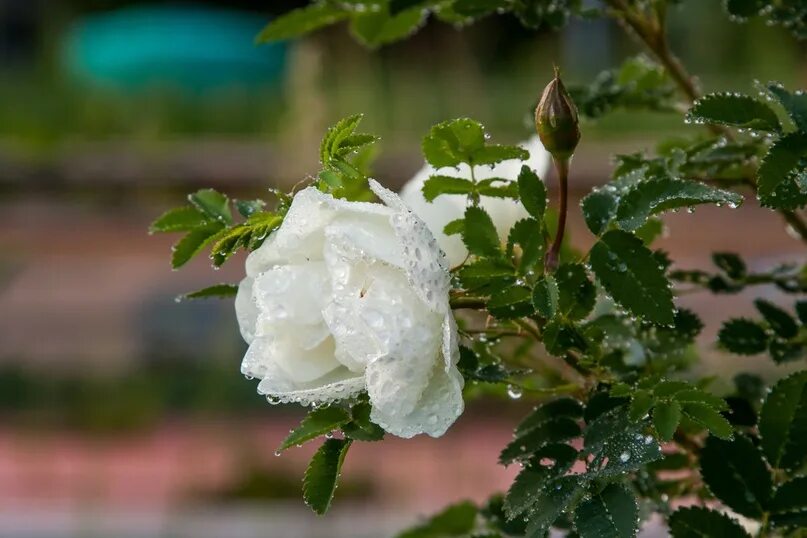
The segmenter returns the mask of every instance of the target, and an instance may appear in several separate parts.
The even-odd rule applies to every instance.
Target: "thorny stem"
[[[693,103],[700,97],[700,93],[691,75],[670,48],[665,29],[665,12],[656,10],[655,17],[647,16],[643,13],[635,10],[624,0],[605,0],[611,9],[609,13],[624,27],[630,29],[643,45],[652,52],[689,102]],[[780,209],[778,211],[787,223],[798,235],[802,242],[807,243],[807,224],[799,214],[792,210]],[[723,126],[710,125],[709,129],[715,134],[723,135],[729,140],[733,139],[733,134],[729,129]],[[753,180],[747,183],[756,193],[756,184]]]
[[[565,231],[568,208],[568,184],[569,162],[568,158],[562,159],[553,159],[558,174],[559,188],[559,211],[558,226],[556,234],[552,244],[546,255],[545,262],[545,267],[548,272],[554,272],[557,268],[559,260],[559,254]]]

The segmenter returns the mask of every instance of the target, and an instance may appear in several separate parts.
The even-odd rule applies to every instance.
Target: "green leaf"
[[[581,432],[579,425],[571,418],[561,416],[545,422],[514,438],[502,451],[500,455],[500,463],[506,465],[515,461],[528,459],[548,444],[562,442],[579,436]]]
[[[660,439],[667,441],[671,440],[680,422],[681,416],[681,404],[675,401],[661,402],[656,405],[653,410],[653,421],[655,429]]]
[[[705,405],[719,411],[729,409],[724,399],[713,395],[698,388],[689,388],[684,390],[676,391],[672,398],[683,404],[688,403],[695,403]]]
[[[649,412],[656,402],[656,401],[652,393],[646,390],[638,390],[633,395],[629,411],[629,417],[632,422],[637,422],[644,418]]]
[[[800,162],[807,154],[807,133],[795,132],[781,137],[772,145],[758,168],[757,175],[758,196],[763,205],[774,208],[794,209],[804,203],[801,198],[791,196],[785,197],[784,194],[790,189],[800,190],[793,180],[793,174],[800,168]]]
[[[615,195],[604,190],[595,190],[582,199],[581,205],[585,222],[592,233],[599,236],[605,232],[608,225],[615,216],[617,211],[618,199]]]
[[[670,532],[673,538],[752,538],[736,520],[720,512],[701,507],[680,508],[670,516],[669,521]]]
[[[510,230],[507,243],[507,256],[515,257],[515,246],[519,245],[521,249],[521,255],[517,262],[517,272],[522,275],[539,274],[543,272],[543,265],[545,249],[544,223],[532,218],[525,218],[516,222]]]
[[[422,192],[425,199],[430,202],[442,194],[462,194],[467,195],[475,192],[475,184],[471,181],[467,179],[441,175],[432,175],[423,183]]]
[[[149,229],[149,233],[162,232],[167,232],[190,231],[196,228],[207,224],[207,220],[204,214],[195,207],[191,206],[183,206],[169,210],[153,222]]]
[[[518,177],[518,184],[520,199],[528,213],[535,218],[539,223],[543,221],[547,205],[547,193],[546,188],[543,182],[534,171],[527,166],[523,164]]]
[[[473,154],[483,148],[485,144],[484,128],[479,122],[466,118],[447,121],[433,126],[429,134],[423,139],[422,148],[427,161],[436,168],[448,167],[471,162]]]
[[[630,538],[634,537],[638,529],[639,518],[637,501],[633,494],[623,485],[617,484],[610,484],[601,491],[580,503],[575,510],[574,519],[575,527],[581,538]]]
[[[713,203],[719,205],[726,204],[732,207],[738,207],[742,202],[742,196],[736,193],[711,187],[699,182],[663,177],[638,182],[620,198],[616,214],[619,227],[632,232],[644,225],[649,217],[673,209],[707,203]]]
[[[731,441],[726,441],[710,436],[702,449],[700,462],[702,478],[714,495],[737,513],[754,518],[761,517],[768,502],[772,485],[772,479],[759,449],[746,437],[738,435]]]
[[[179,300],[209,298],[221,298],[234,297],[237,293],[238,285],[230,284],[217,284],[196,291],[181,295],[176,298]]]
[[[734,16],[742,19],[756,15],[758,15],[760,10],[762,7],[761,0],[725,0],[724,4],[728,13]]]
[[[322,515],[326,513],[334,496],[337,481],[347,452],[351,444],[351,440],[335,439],[327,439],[313,456],[305,472],[303,482],[303,496],[307,505],[318,514]]]
[[[474,529],[477,515],[477,508],[473,503],[466,501],[448,507],[423,524],[399,534],[396,538],[439,538],[462,537],[466,536]]]
[[[516,182],[508,179],[500,178],[489,178],[477,182],[477,191],[480,195],[484,196],[502,198],[510,198],[517,201],[519,197],[518,186]]]
[[[312,411],[301,421],[300,425],[291,432],[282,443],[279,448],[280,452],[293,446],[302,444],[333,431],[339,428],[350,420],[350,414],[343,408],[330,406],[318,409]]]
[[[515,430],[516,437],[519,437],[544,423],[559,417],[577,418],[581,418],[583,414],[583,408],[580,402],[572,398],[564,397],[543,404],[537,407],[519,423]]]
[[[195,229],[186,235],[175,244],[173,248],[171,264],[173,268],[177,269],[187,263],[191,258],[202,250],[205,246],[211,242],[218,232],[223,229],[223,224],[216,222]]]
[[[712,253],[712,259],[714,264],[726,273],[726,275],[733,279],[740,279],[746,276],[747,270],[745,263],[737,254],[731,253]]]
[[[637,238],[630,233],[618,230],[613,230],[606,233],[590,250],[590,265],[598,279],[614,300],[634,314],[654,323],[670,325],[674,322],[672,295],[668,282],[664,275],[664,271],[650,250]]]
[[[353,406],[351,410],[351,421],[342,426],[342,430],[346,437],[355,440],[372,442],[382,440],[386,432],[381,427],[371,421],[370,417],[371,413],[371,405],[367,402],[360,402]]]
[[[554,317],[558,310],[559,300],[559,291],[557,282],[551,275],[547,275],[540,278],[535,284],[533,291],[533,305],[538,313],[545,318],[550,318]]]
[[[762,447],[770,463],[774,467],[785,469],[795,469],[801,466],[807,456],[807,371],[800,371],[781,380],[770,390],[760,413],[759,430],[762,441]]]
[[[548,529],[582,492],[583,483],[578,476],[564,476],[556,479],[548,484],[536,498],[528,515],[528,524],[525,536],[532,538],[543,537]]]
[[[578,453],[574,448],[566,444],[549,444],[541,448],[516,478],[506,494],[503,507],[509,519],[513,519],[523,512],[529,511],[542,493],[542,489],[549,481],[565,474],[576,461]]]
[[[341,119],[327,130],[320,144],[320,161],[322,165],[328,165],[333,159],[341,156],[340,153],[342,143],[354,135],[355,130],[363,118],[363,114],[355,114]]]
[[[448,236],[459,234],[461,235],[464,229],[465,222],[463,218],[453,220],[446,224],[443,230],[443,233]]]
[[[490,217],[486,211],[479,207],[473,206],[467,208],[465,212],[465,223],[462,235],[464,242],[470,253],[480,256],[496,257],[501,255],[501,249],[499,237],[496,229]]]
[[[687,116],[688,120],[698,123],[706,123],[724,125],[739,128],[778,132],[781,127],[776,113],[767,105],[749,96],[729,93],[712,93],[697,100],[689,111]]]
[[[685,416],[696,423],[707,429],[714,435],[722,439],[731,439],[733,435],[733,428],[729,421],[720,413],[708,405],[700,403],[683,403],[682,408]]]
[[[514,146],[494,144],[490,144],[474,152],[472,157],[474,165],[493,165],[500,162],[508,160],[527,160],[529,157],[529,152],[518,146]]]
[[[373,48],[403,39],[417,31],[424,21],[425,16],[421,8],[417,7],[412,9],[401,11],[393,15],[383,8],[377,11],[369,10],[354,15],[351,20],[350,29],[353,36],[364,45]]]
[[[794,318],[785,311],[773,304],[763,299],[758,299],[753,302],[772,330],[778,335],[784,338],[793,338],[798,332],[798,326]]]
[[[580,264],[567,264],[560,265],[556,271],[554,276],[559,293],[558,298],[558,311],[569,319],[578,320],[586,317],[592,310],[596,301],[596,288],[589,278],[584,266]]]
[[[255,37],[258,44],[274,41],[284,40],[301,36],[305,34],[347,18],[349,13],[326,1],[320,1],[305,7],[291,11],[277,18],[271,22]]]
[[[652,461],[659,460],[662,456],[659,444],[652,437],[643,433],[644,424],[633,422],[630,418],[626,406],[620,406],[602,414],[588,424],[584,434],[584,446],[586,451],[595,457],[589,465],[589,473],[603,478],[620,475],[640,468]]]
[[[794,93],[788,92],[781,84],[771,83],[767,87],[770,92],[776,97],[796,126],[801,131],[807,131],[807,95],[802,91]],[[745,0],[751,2],[756,0]]]
[[[769,507],[772,512],[785,512],[799,510],[807,510],[807,476],[798,476],[778,486],[774,493]]]
[[[571,322],[560,319],[552,319],[545,325],[543,335],[545,348],[551,354],[557,356],[562,356],[571,349],[586,350],[587,346],[585,339],[576,326]]]
[[[718,334],[720,344],[730,352],[742,355],[752,355],[764,352],[768,346],[768,336],[763,328],[756,322],[742,318],[735,318],[725,322]]]
[[[492,296],[487,305],[488,311],[495,317],[499,319],[515,319],[533,314],[532,295],[530,289],[524,286],[512,286]]]
[[[226,224],[232,224],[233,220],[228,198],[224,195],[212,189],[202,189],[188,196],[189,201],[201,212],[211,220],[217,221]]]

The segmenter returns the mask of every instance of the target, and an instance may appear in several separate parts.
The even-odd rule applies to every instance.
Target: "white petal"
[[[236,318],[238,322],[240,331],[242,336],[247,343],[251,343],[255,335],[256,327],[259,311],[254,300],[252,290],[254,280],[250,277],[246,277],[240,282],[235,301]]]
[[[404,265],[409,282],[422,300],[434,311],[442,314],[449,310],[448,293],[450,286],[450,278],[444,253],[440,249],[433,235],[425,223],[412,212],[397,195],[371,179],[369,186],[382,201],[395,211],[391,218],[391,222],[398,240],[402,246]]]
[[[254,277],[253,295],[264,322],[277,322],[290,321],[296,324],[313,325],[322,321],[321,311],[331,290],[325,262],[311,262],[298,265],[281,265],[262,272]]]

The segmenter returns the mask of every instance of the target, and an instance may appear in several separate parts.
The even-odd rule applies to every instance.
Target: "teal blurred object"
[[[190,5],[167,7],[154,5],[146,7],[131,7],[80,18],[69,31],[64,42],[62,53],[64,68],[72,78],[87,85],[132,90],[155,86],[179,88],[183,90],[196,91],[227,86],[277,86],[282,79],[287,46],[282,43],[260,46],[254,46],[254,38],[268,20],[258,15],[230,10]]]

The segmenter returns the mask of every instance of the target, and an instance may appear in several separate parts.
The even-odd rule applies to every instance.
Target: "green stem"
[[[545,268],[547,272],[554,272],[557,268],[559,261],[559,254],[564,235],[568,210],[568,186],[569,158],[553,159],[558,174],[559,186],[559,209],[558,226],[555,237],[551,246],[545,257]]]

